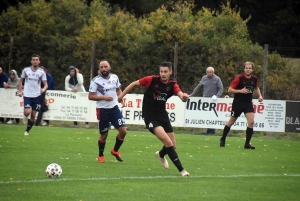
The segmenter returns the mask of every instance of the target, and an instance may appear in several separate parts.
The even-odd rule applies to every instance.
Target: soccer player
[[[255,77],[252,73],[254,69],[254,64],[251,62],[246,62],[244,65],[244,73],[239,75],[235,77],[230,86],[228,90],[229,93],[234,94],[234,99],[232,104],[232,108],[231,115],[229,120],[226,124],[223,131],[223,135],[220,140],[220,147],[225,147],[226,136],[229,132],[231,127],[242,113],[244,113],[248,123],[246,131],[246,141],[244,147],[246,149],[254,149],[256,148],[249,143],[253,134],[254,118],[254,110],[252,102],[252,98],[254,90],[256,90],[258,97],[259,102],[262,102],[263,100],[260,90],[259,90],[257,77]]]
[[[32,65],[28,67],[25,67],[22,72],[18,87],[19,91],[19,95],[21,98],[24,94],[24,115],[26,119],[30,114],[30,119],[28,119],[27,123],[27,127],[25,132],[24,135],[29,135],[30,130],[34,124],[35,119],[36,115],[36,112],[40,110],[41,106],[41,100],[40,95],[45,92],[48,86],[47,84],[47,80],[45,72],[40,68],[39,69],[40,60],[40,56],[36,54],[34,54],[31,59],[31,63]],[[24,92],[22,92],[23,83],[23,79],[25,79],[24,90]],[[43,82],[44,86],[45,87],[41,88],[41,82]]]
[[[175,81],[170,79],[172,72],[172,66],[171,62],[162,62],[160,65],[160,75],[158,76],[153,75],[144,77],[138,80],[131,83],[118,97],[118,101],[122,103],[122,98],[135,87],[141,85],[147,87],[144,93],[143,103],[142,108],[142,115],[144,119],[145,124],[148,130],[156,136],[164,145],[161,150],[155,153],[156,157],[158,158],[164,168],[168,168],[169,166],[168,162],[165,157],[167,154],[171,160],[180,172],[182,176],[189,176],[189,174],[183,167],[175,150],[176,146],[176,142],[174,132],[168,116],[168,112],[166,111],[165,106],[167,100],[175,94],[184,102],[189,98],[188,94],[184,93],[180,90],[179,86]]]
[[[120,88],[121,84],[120,84],[118,76],[116,74],[110,73],[111,67],[108,61],[101,61],[99,66],[100,74],[93,79],[90,84],[88,99],[91,100],[96,101],[96,111],[98,122],[98,126],[100,134],[98,141],[99,155],[97,160],[101,163],[105,163],[104,153],[104,149],[106,144],[106,140],[108,135],[109,125],[110,122],[119,132],[116,137],[115,145],[111,151],[111,153],[118,161],[122,162],[123,160],[120,154],[119,150],[123,142],[127,132],[125,124],[124,118],[117,104],[117,96],[122,92]]]

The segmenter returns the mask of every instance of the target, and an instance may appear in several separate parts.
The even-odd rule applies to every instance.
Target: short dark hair
[[[162,62],[160,65],[160,67],[168,67],[170,71],[171,69],[172,71],[172,63],[170,62]]]
[[[34,58],[32,57],[38,57],[40,60],[40,56],[36,54],[34,54],[30,57]]]

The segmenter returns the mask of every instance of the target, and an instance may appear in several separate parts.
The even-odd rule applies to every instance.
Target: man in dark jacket
[[[42,105],[41,110],[39,113],[38,118],[37,116],[36,126],[40,125],[40,124],[42,117],[44,111],[45,113],[48,109],[47,102],[46,104],[45,98],[46,92],[41,94],[41,101]],[[47,72],[47,68],[43,66],[40,67],[44,70],[45,74],[46,73],[48,88],[47,90],[56,90],[56,89],[52,75]],[[49,120],[44,120],[42,124],[41,124],[42,126],[46,126],[50,124]],[[43,88],[43,84],[42,82],[42,86]]]

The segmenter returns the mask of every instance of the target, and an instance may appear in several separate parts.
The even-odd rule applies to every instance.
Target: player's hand
[[[75,68],[76,74],[78,74],[79,73],[79,69],[77,68]]]
[[[110,96],[103,96],[103,99],[106,101],[112,101],[114,99]]]
[[[43,89],[42,88],[40,92],[43,93],[46,91]]]
[[[247,94],[248,90],[245,86],[242,90],[241,88],[241,93],[246,94]]]
[[[262,102],[263,100],[262,96],[259,96],[258,99],[259,102]]]
[[[189,94],[185,93],[183,93],[182,97],[182,101],[185,102],[186,102],[189,97],[190,97]]]
[[[22,91],[21,93],[20,91],[18,94],[19,97],[22,97],[23,95]]]
[[[73,87],[72,92],[76,92],[75,93],[78,91],[75,87],[74,89]]]
[[[123,97],[122,99],[119,95],[118,97],[118,101],[119,103],[123,103]]]

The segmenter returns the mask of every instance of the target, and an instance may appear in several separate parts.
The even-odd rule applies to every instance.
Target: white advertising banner
[[[142,118],[142,105],[143,95],[141,94],[127,94],[123,99],[124,107],[122,108],[120,107],[122,113],[125,119],[125,123],[128,124],[137,124],[144,125],[144,122]],[[178,96],[174,96],[170,98],[169,98],[166,104],[166,109],[169,114],[169,118],[171,122],[172,126],[181,127],[183,127],[184,119],[184,115],[185,105]]]
[[[215,102],[210,98],[196,97],[192,97],[186,102],[184,126],[189,127],[210,128],[223,129],[228,119],[229,121],[233,98],[218,98]],[[262,102],[258,102],[258,100],[254,98],[253,103],[255,112],[254,127],[254,131],[263,131],[284,132],[285,128],[285,112],[286,108],[285,103],[287,101],[271,100],[265,100]],[[232,129],[237,130],[245,130],[247,125],[247,121],[243,113],[237,120],[236,122],[232,127]]]
[[[0,100],[1,98],[0,107],[0,117],[15,118],[23,118],[23,98],[18,96],[18,90],[16,89],[6,89],[2,88],[1,90],[0,88]]]
[[[88,100],[88,92],[82,92],[76,93],[64,91],[53,90],[48,90],[46,93],[46,98],[49,110],[43,114],[43,118],[48,120],[71,121],[93,122],[97,122],[96,113],[96,101],[92,101]],[[23,98],[17,96],[17,90],[13,89],[0,89],[0,96],[3,101],[0,105],[0,117],[23,118]],[[144,125],[144,122],[142,118],[142,106],[143,94],[128,94],[123,98],[124,108],[120,103],[119,106],[121,111],[125,119],[125,123],[128,124]],[[170,120],[173,126],[183,127],[185,105],[176,95],[167,100],[166,109],[169,114]]]

